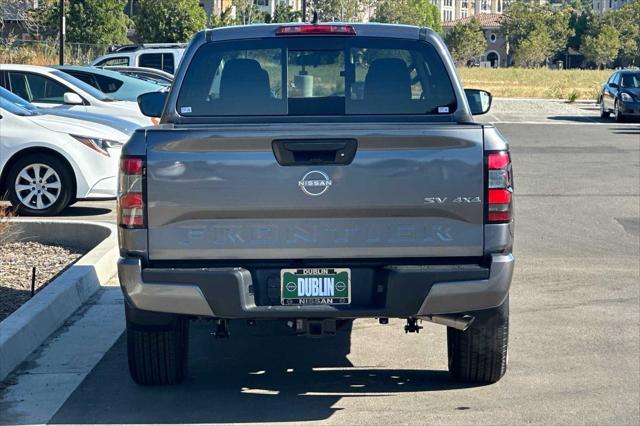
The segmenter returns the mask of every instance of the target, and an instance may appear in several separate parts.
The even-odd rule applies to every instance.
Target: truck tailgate
[[[483,250],[484,188],[482,127],[478,125],[402,123],[325,124],[283,124],[197,127],[147,132],[147,207],[149,258],[155,260],[274,259],[482,256]],[[357,148],[353,162],[347,165],[307,164],[280,165],[274,153],[273,140],[305,141],[323,139],[356,140]]]

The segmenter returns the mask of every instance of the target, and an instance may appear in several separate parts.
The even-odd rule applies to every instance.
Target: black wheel
[[[508,324],[509,308],[507,299],[502,305],[496,308],[474,313],[476,319],[465,332],[452,328],[447,329],[449,372],[453,378],[467,382],[484,383],[494,383],[501,379],[506,372],[507,364],[508,332]]]
[[[185,379],[189,328],[189,320],[175,315],[167,324],[154,326],[137,324],[127,319],[127,336],[128,364],[131,377],[137,384],[146,386],[171,385],[180,383]]]
[[[616,122],[624,122],[624,118],[623,114],[620,113],[619,108],[618,102],[616,99],[614,106],[614,118]]]
[[[8,173],[7,186],[10,201],[18,214],[33,216],[51,216],[60,213],[68,204],[72,196],[73,181],[72,172],[67,165],[55,156],[48,154],[31,154],[19,159],[11,168]]]
[[[607,118],[610,116],[610,112],[605,110],[604,104],[604,100],[605,99],[601,98],[600,103],[600,117],[603,118]]]

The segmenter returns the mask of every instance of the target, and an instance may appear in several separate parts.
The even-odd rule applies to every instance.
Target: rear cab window
[[[219,42],[206,44],[197,50],[185,74],[177,100],[177,113],[186,117],[248,116],[361,115],[438,115],[454,113],[457,105],[454,89],[445,67],[435,48],[426,42],[409,40],[359,37],[338,37],[304,36]]]

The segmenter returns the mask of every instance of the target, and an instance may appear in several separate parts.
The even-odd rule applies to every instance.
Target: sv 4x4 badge
[[[477,196],[475,197],[457,197],[450,199],[447,197],[424,197],[424,204],[444,204],[448,202],[451,203],[461,204],[465,204],[482,203],[481,197]]]

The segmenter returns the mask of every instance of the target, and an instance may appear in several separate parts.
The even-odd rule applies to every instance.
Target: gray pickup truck
[[[190,319],[211,319],[216,337],[229,336],[229,320],[281,320],[299,335],[325,336],[359,318],[377,318],[382,325],[390,318],[406,319],[405,332],[419,332],[423,320],[447,326],[449,369],[452,376],[465,382],[497,382],[507,370],[508,296],[513,270],[513,183],[508,143],[494,127],[475,123],[472,115],[488,112],[492,96],[481,90],[463,89],[452,59],[438,34],[427,28],[372,24],[286,24],[223,28],[199,32],[189,45],[170,92],[143,94],[138,101],[145,115],[160,117],[160,125],[136,131],[123,150],[120,167],[118,213],[120,256],[118,271],[125,298],[129,367],[133,381],[145,385],[173,384],[184,380]]]

